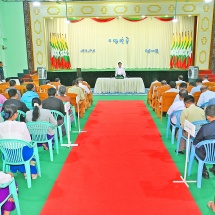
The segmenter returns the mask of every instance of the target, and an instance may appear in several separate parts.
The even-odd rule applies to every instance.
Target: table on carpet
[[[94,93],[145,93],[145,88],[144,83],[142,78],[127,78],[123,79],[107,78],[97,78],[94,89]]]

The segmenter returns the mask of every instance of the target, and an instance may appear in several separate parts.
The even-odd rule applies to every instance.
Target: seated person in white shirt
[[[170,116],[174,111],[183,110],[185,109],[184,98],[188,95],[188,91],[184,89],[182,89],[179,93],[179,101],[174,102],[170,107],[167,112],[168,115]],[[171,120],[172,123],[175,124],[176,124],[176,117],[172,117]]]
[[[126,75],[124,67],[122,67],[122,63],[120,62],[119,61],[118,66],[115,71],[115,77],[118,76],[124,76],[125,79]]]
[[[84,78],[80,77],[78,79],[77,77],[78,84],[79,82],[78,86],[82,88],[83,90],[84,88],[84,93],[86,94],[90,94],[90,92],[89,88],[85,85],[83,83],[83,79]]]
[[[196,87],[193,87],[191,90],[190,94],[192,95],[196,92],[200,92],[200,90],[202,86],[202,80],[203,79],[199,78],[197,79],[196,80]]]
[[[170,81],[169,85],[171,88],[165,92],[177,92],[178,94],[179,90],[177,89],[176,88],[176,82],[174,81]]]
[[[201,106],[210,100],[210,99],[215,98],[215,92],[213,92],[209,90],[208,91],[208,87],[204,85],[202,85],[201,89],[200,87],[201,93],[201,94],[197,103],[197,106],[201,107]]]
[[[209,82],[208,77],[208,75],[205,75],[202,82],[203,83]]]
[[[179,75],[178,77],[178,81],[176,81],[176,84],[178,84],[182,82],[184,82],[183,79],[183,75]]]
[[[183,90],[183,89],[187,90],[187,83],[186,82],[182,82],[179,86],[179,91]],[[177,101],[180,101],[179,94],[177,94],[173,102],[173,103]]]

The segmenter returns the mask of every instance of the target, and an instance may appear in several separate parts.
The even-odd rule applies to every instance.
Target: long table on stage
[[[145,88],[144,83],[142,78],[127,78],[123,79],[109,78],[97,78],[94,89],[94,93],[135,93],[143,93],[145,92]]]

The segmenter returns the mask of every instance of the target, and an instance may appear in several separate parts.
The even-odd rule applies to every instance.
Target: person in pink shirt
[[[0,95],[0,111],[1,113],[3,103],[7,100],[1,93]]]

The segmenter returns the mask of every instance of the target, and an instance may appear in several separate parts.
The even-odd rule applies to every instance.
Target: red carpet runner
[[[53,188],[41,213],[43,215],[67,214],[76,215],[176,215],[193,214],[197,215],[201,213],[185,185],[172,183],[173,179],[178,179],[180,175],[163,144],[157,129],[143,102],[139,101],[103,101],[98,103],[91,115],[85,127],[86,133],[82,133],[77,139],[78,147],[73,148]]]

